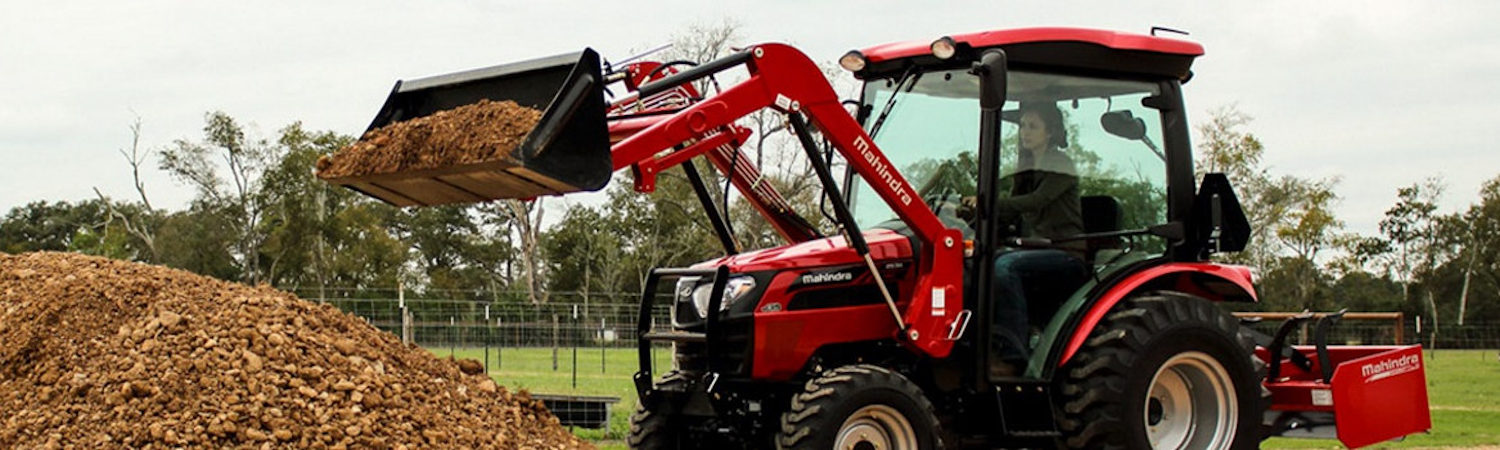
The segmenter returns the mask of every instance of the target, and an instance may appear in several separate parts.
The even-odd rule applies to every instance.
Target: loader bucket
[[[399,206],[432,205],[533,197],[599,189],[609,182],[612,168],[600,58],[591,48],[580,52],[418,79],[398,81],[367,131],[485,100],[499,101],[510,100],[522,106],[542,111],[541,119],[513,151],[500,159],[449,166],[325,179]]]

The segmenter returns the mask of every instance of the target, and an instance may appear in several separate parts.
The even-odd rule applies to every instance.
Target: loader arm
[[[823,237],[819,230],[795,211],[780,192],[770,183],[739,147],[748,141],[752,133],[749,129],[736,125],[723,126],[711,134],[669,154],[653,156],[645,160],[630,160],[617,153],[612,154],[614,172],[629,166],[636,175],[636,190],[642,192],[649,192],[654,189],[654,177],[649,179],[641,177],[642,167],[650,167],[649,172],[655,173],[686,162],[692,158],[702,155],[743,194],[751,206],[764,217],[787,243],[798,243]],[[670,116],[659,114],[644,116],[624,114],[634,103],[632,98],[611,105],[611,113],[618,114],[611,118],[610,129],[611,141],[615,144]],[[695,92],[690,85],[682,85],[686,92]]]
[[[683,158],[704,155],[717,171],[729,179],[755,210],[768,221],[786,243],[793,244],[823,237],[820,231],[794,210],[780,193],[740,149],[747,142],[753,132],[736,124],[718,128],[718,133],[694,143],[695,148],[685,148],[673,153],[673,161],[655,157],[645,161],[629,160],[612,153],[612,169],[618,171],[628,166],[637,174],[642,164],[665,168],[681,163]],[[608,111],[610,143],[615,144],[651,126],[704,97],[692,83],[682,83],[670,89],[642,98],[639,94],[641,86],[678,73],[677,65],[647,61],[629,64],[617,72],[621,82],[630,94],[612,103]],[[637,184],[637,191],[650,192],[650,187]]]
[[[866,180],[920,241],[917,288],[913,298],[892,301],[893,311],[905,327],[900,340],[928,355],[944,358],[952,348],[952,328],[961,308],[947,308],[949,298],[957,305],[962,297],[962,269],[963,243],[960,231],[946,228],[843,106],[819,68],[800,51],[782,44],[763,44],[640,87],[638,98],[649,99],[655,94],[734,67],[745,66],[750,78],[656,121],[612,146],[611,153],[616,169],[630,164],[634,169],[637,189],[650,192],[660,171],[688,160],[692,157],[709,151],[722,171],[739,144],[733,124],[740,119],[766,107],[795,117],[804,116],[845,159],[856,174]],[[851,252],[862,247],[863,237],[846,231],[858,229],[851,223],[843,223],[847,244],[852,244]],[[736,165],[731,171],[731,178],[755,188]],[[814,158],[813,164],[826,172],[826,165]],[[804,146],[813,140],[803,134]]]

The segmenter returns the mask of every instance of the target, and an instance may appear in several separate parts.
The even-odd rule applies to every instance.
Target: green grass
[[[549,348],[497,348],[490,348],[489,363],[490,375],[501,385],[513,390],[524,389],[535,393],[564,394],[619,397],[620,401],[612,406],[609,426],[602,430],[577,428],[573,430],[576,435],[595,443],[602,449],[626,449],[623,440],[628,429],[629,417],[637,403],[632,377],[638,369],[637,351],[632,348],[611,348],[602,352],[598,347],[577,349],[576,379],[574,375],[573,352],[571,348],[558,348],[556,370],[553,365],[553,351]],[[460,359],[465,358],[486,361],[484,348],[461,348],[453,349],[444,347],[428,349],[438,357],[447,357],[451,354]],[[654,366],[657,376],[670,366],[670,351],[662,347],[655,352]]]
[[[575,429],[576,434],[600,445],[600,449],[624,449],[623,438],[628,428],[628,417],[637,404],[631,377],[638,369],[635,349],[613,348],[602,352],[597,348],[578,348],[576,382],[573,373],[573,352],[568,347],[557,351],[557,368],[553,368],[553,350],[542,348],[490,348],[490,375],[509,389],[523,389],[540,393],[616,396],[621,400],[612,407],[609,427],[604,430]],[[1370,448],[1467,447],[1483,445],[1500,445],[1500,367],[1495,351],[1440,350],[1426,355],[1428,386],[1434,426],[1432,433],[1410,436],[1404,441],[1376,445]],[[1264,448],[1342,448],[1335,440],[1278,439],[1266,441]],[[484,350],[479,348],[429,348],[435,355],[484,360]],[[670,365],[668,351],[661,349],[654,354],[657,374]]]

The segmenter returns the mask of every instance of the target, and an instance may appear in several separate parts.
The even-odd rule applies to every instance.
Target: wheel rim
[[[882,405],[869,405],[857,410],[846,419],[839,431],[834,448],[838,450],[900,450],[917,449],[917,442],[915,430],[905,416],[890,406]]]
[[[1144,406],[1143,422],[1153,449],[1228,449],[1234,440],[1235,425],[1238,421],[1237,397],[1229,373],[1217,360],[1202,352],[1185,352],[1171,358],[1154,374]]]

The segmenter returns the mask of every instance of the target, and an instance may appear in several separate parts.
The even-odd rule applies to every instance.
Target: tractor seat
[[[1122,230],[1123,218],[1123,213],[1118,200],[1112,196],[1102,195],[1084,196],[1080,198],[1080,205],[1085,233],[1095,233]],[[1090,239],[1086,241],[1086,256],[1091,263],[1099,263],[1098,256],[1101,250],[1112,249],[1120,249],[1124,247],[1122,238],[1104,238]]]

